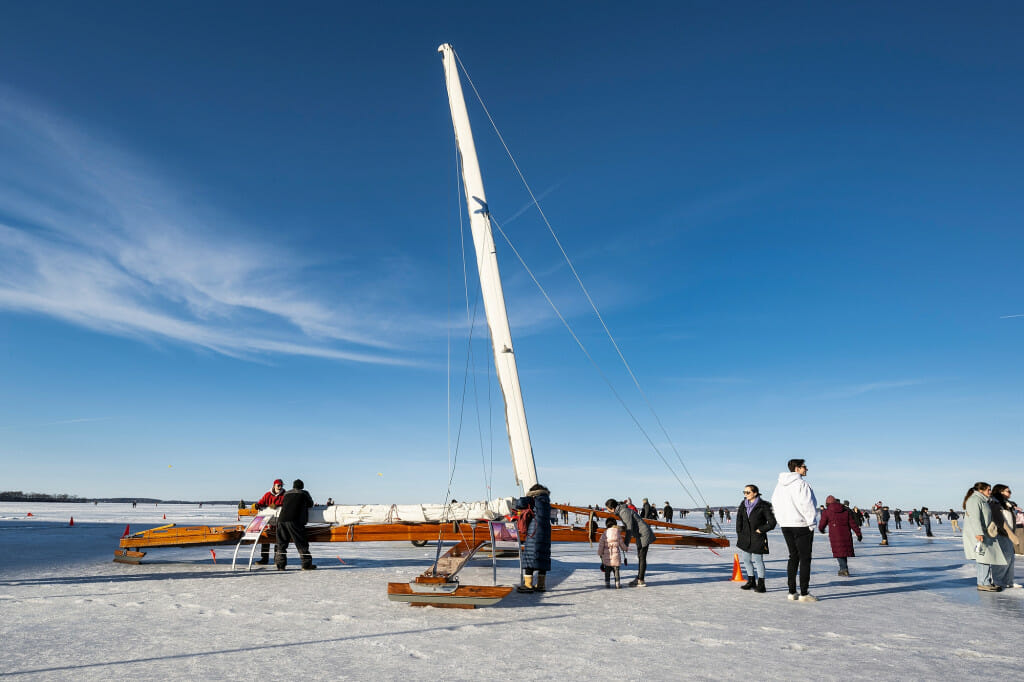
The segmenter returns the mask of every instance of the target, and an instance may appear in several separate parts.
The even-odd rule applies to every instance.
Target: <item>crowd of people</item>
[[[805,479],[809,469],[804,459],[790,459],[786,471],[780,473],[770,500],[763,499],[757,484],[745,484],[736,512],[736,548],[748,578],[740,588],[756,593],[767,593],[764,555],[769,553],[769,532],[779,527],[788,553],[786,573],[788,600],[807,602],[818,601],[810,592],[811,564],[814,530],[828,534],[832,556],[837,560],[837,576],[850,577],[849,559],[855,556],[854,536],[859,543],[865,538],[862,529],[874,517],[882,546],[889,546],[889,523],[901,530],[904,511],[877,501],[868,512],[830,495],[820,507],[814,492]],[[991,592],[1022,587],[1014,581],[1015,555],[1024,555],[1024,510],[1010,499],[1012,492],[1007,485],[977,482],[966,493],[960,513],[953,509],[940,514],[923,507],[907,511],[907,520],[932,537],[931,523],[946,516],[954,532],[961,532],[960,520],[963,516],[962,538],[965,556],[977,564],[977,590]],[[689,510],[674,508],[667,500],[661,510],[644,497],[640,509],[627,497],[588,507],[606,512],[605,529],[598,539],[597,549],[606,587],[622,588],[622,567],[628,564],[629,546],[635,544],[637,576],[626,585],[645,588],[648,553],[656,535],[647,521],[662,519],[671,524],[677,512],[684,519]],[[537,483],[515,502],[514,520],[522,548],[522,576],[519,593],[546,592],[546,577],[551,568],[551,529],[559,520],[559,510],[552,508],[549,489]],[[277,479],[255,505],[257,509],[280,508],[276,521],[275,566],[285,571],[289,543],[295,544],[303,570],[315,569],[305,532],[309,509],[315,504],[299,478],[294,481],[291,490],[285,491],[282,479]],[[733,509],[721,507],[717,510],[719,522],[731,521]],[[703,518],[710,530],[716,512],[706,505]],[[269,564],[269,544],[263,544],[259,564]],[[597,517],[590,515],[591,532],[597,536]],[[561,521],[568,524],[569,511],[561,510]]]

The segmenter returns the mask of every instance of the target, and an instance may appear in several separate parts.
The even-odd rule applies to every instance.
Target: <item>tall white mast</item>
[[[506,423],[516,480],[524,491],[537,482],[537,478],[508,320],[498,267],[488,208],[473,138],[453,49],[448,43],[437,48],[442,54],[452,119],[457,143],[462,162],[462,172],[486,316],[490,330],[498,379],[504,396]]]

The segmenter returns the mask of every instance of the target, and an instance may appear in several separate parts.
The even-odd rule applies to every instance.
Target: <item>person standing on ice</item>
[[[530,488],[526,496],[517,500],[516,507],[523,510],[530,509],[529,523],[524,537],[519,537],[522,544],[523,584],[518,588],[518,592],[544,592],[546,588],[546,573],[551,569],[551,511],[549,490],[538,482]],[[534,581],[535,571],[537,575]]]
[[[919,513],[919,525],[925,529],[927,537],[934,537],[931,528],[931,514],[927,507],[922,507]]]
[[[666,522],[671,523],[673,522],[673,509],[670,503],[667,500],[663,509],[663,515]]]
[[[628,584],[635,587],[646,587],[645,576],[647,564],[647,555],[649,547],[655,540],[655,535],[648,524],[635,512],[613,498],[609,498],[605,504],[607,509],[623,521],[625,529],[625,544],[628,549],[631,538],[635,538],[637,544],[638,576]]]
[[[839,568],[838,576],[849,577],[848,558],[855,555],[851,532],[856,534],[858,541],[862,541],[863,537],[860,527],[856,522],[851,511],[843,505],[834,497],[830,495],[826,500],[826,510],[822,515],[818,526],[820,533],[824,533],[827,526],[833,557],[837,559]]]
[[[1015,564],[1015,550],[1012,540],[1014,536],[1015,518],[1012,504],[1009,499],[1012,492],[1006,484],[996,484],[993,488],[989,500],[993,522],[997,529],[997,541],[1003,554],[1007,561],[1007,566],[1000,569],[993,569],[993,579],[995,584],[1004,588],[1017,588],[1022,587],[1014,582]]]
[[[287,562],[287,550],[289,542],[293,542],[300,559],[302,570],[311,570],[316,568],[312,561],[306,534],[305,527],[308,522],[308,510],[314,506],[313,499],[305,489],[302,479],[296,479],[291,490],[285,492],[278,517],[276,530],[275,563],[277,570],[285,570]]]
[[[998,529],[993,521],[989,498],[993,489],[987,482],[977,482],[967,492],[962,506],[965,511],[962,536],[965,557],[970,560],[975,560],[977,564],[977,590],[982,591],[999,592],[1003,588],[995,583],[993,573],[997,570],[1001,578],[1008,563],[997,540]]]
[[[265,493],[255,504],[257,510],[280,507],[283,502],[284,492],[282,479],[274,479],[271,490]],[[261,557],[255,564],[265,565],[269,563],[269,555],[270,547],[269,543],[261,543]]]
[[[620,577],[620,567],[627,549],[622,539],[621,532],[615,519],[606,519],[606,530],[600,538],[597,551],[601,559],[605,575],[606,588],[611,588],[611,578],[614,574],[614,582],[616,590],[621,587]]]
[[[880,545],[884,546],[888,546],[887,531],[887,527],[890,517],[889,507],[879,501],[874,507],[874,512],[876,516],[878,530],[882,538]]]
[[[809,591],[810,569],[815,524],[817,519],[817,502],[813,491],[803,478],[808,470],[804,459],[792,459],[787,462],[788,472],[779,473],[778,482],[771,499],[776,517],[781,528],[789,553],[787,569],[788,591],[788,599],[812,602],[818,600]],[[800,590],[798,597],[796,580],[799,568]]]
[[[737,509],[736,526],[737,540],[736,544],[747,572],[748,580],[740,589],[766,593],[765,578],[765,568],[763,555],[769,553],[767,535],[777,524],[771,504],[761,498],[758,487],[752,483],[743,488],[743,500]]]

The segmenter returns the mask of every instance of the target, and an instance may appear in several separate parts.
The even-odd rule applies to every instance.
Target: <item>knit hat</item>
[[[293,482],[293,488],[296,489],[300,490],[304,489],[304,484],[302,480],[300,479],[295,479]]]
[[[826,504],[830,504],[838,501],[834,496],[830,495],[826,498]]]

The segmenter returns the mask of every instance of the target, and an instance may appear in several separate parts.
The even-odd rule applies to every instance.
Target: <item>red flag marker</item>
[[[345,564],[347,563],[343,560],[342,560],[340,556],[337,556],[338,559],[340,563]]]
[[[70,519],[69,526],[72,527],[74,526],[74,520],[72,516]]]
[[[213,559],[213,563],[216,564],[216,554],[214,550],[212,549],[210,549],[211,554]]]
[[[166,520],[166,514],[163,514],[163,520]]]
[[[130,533],[130,523],[128,526],[127,524],[122,537],[127,537]]]

